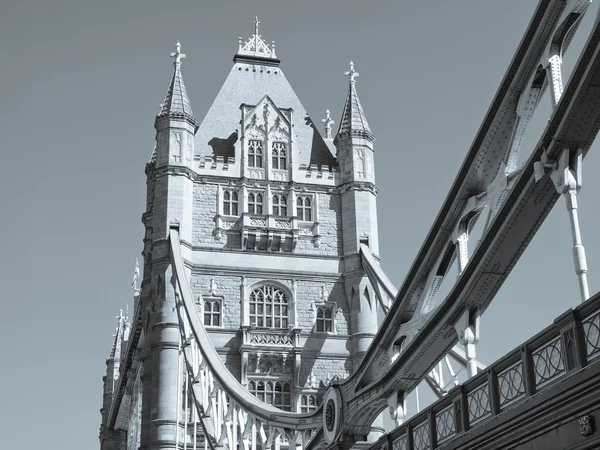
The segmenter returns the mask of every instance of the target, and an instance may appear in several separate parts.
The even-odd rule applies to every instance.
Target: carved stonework
[[[284,355],[266,354],[260,355],[250,354],[248,360],[248,373],[267,375],[291,375],[293,370],[293,359],[288,357],[284,357]]]
[[[315,236],[313,240],[313,245],[317,248],[319,248],[321,243],[321,237],[319,236]]]
[[[249,169],[248,172],[249,177],[253,179],[261,179],[261,180],[265,178],[264,174],[264,170],[253,169]]]
[[[288,175],[289,175],[287,171],[279,170],[273,170],[272,172],[273,180],[276,181],[287,182],[288,180]]]
[[[588,436],[592,434],[594,432],[593,419],[591,416],[587,415],[579,418],[578,421],[581,435],[584,436]]]

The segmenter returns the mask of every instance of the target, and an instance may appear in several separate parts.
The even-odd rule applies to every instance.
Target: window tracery
[[[312,198],[309,196],[297,196],[297,216],[298,220],[305,221],[312,221]]]
[[[207,326],[218,327],[222,326],[222,299],[218,298],[205,298],[203,302],[203,309],[204,325]]]
[[[306,393],[300,395],[300,413],[309,413],[315,411],[321,405],[322,401],[322,395],[315,393]]]
[[[223,195],[223,215],[227,215],[238,216],[238,192],[231,190],[224,190]]]
[[[286,143],[282,142],[272,142],[272,169],[279,169],[283,170],[287,169],[287,148]]]
[[[249,140],[248,149],[248,167],[256,167],[263,168],[263,143],[261,140],[257,140]]]
[[[274,286],[262,285],[252,290],[249,297],[249,314],[250,324],[254,324],[256,327],[277,328],[288,329],[289,319],[289,302],[288,297],[284,291]]]
[[[273,215],[278,216],[287,216],[287,196],[284,194],[273,194],[272,201]]]
[[[263,195],[260,193],[250,192],[248,195],[248,212],[252,214],[263,214]]]
[[[257,398],[262,401],[285,411],[290,411],[292,404],[291,399],[292,397],[291,386],[289,382],[284,380],[275,380],[253,379],[248,381],[248,390]]]
[[[333,305],[322,305],[317,307],[316,324],[316,332],[335,332],[334,319],[334,309]]]

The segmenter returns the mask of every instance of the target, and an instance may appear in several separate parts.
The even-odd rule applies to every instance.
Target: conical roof
[[[353,135],[363,137],[374,141],[374,136],[370,129],[356,90],[356,78],[359,74],[354,71],[354,64],[350,61],[350,71],[345,72],[349,80],[349,88],[340,125],[335,140],[336,143],[342,137],[346,135]]]
[[[163,117],[184,118],[196,123],[188,96],[186,91],[181,72],[181,60],[187,56],[180,52],[181,46],[179,42],[176,45],[176,52],[170,54],[171,57],[175,58],[174,65],[174,72],[169,87],[168,91],[163,102],[159,113],[157,117]]]

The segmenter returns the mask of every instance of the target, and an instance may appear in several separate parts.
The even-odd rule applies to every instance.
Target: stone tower
[[[166,449],[176,447],[179,420],[177,399],[182,384],[177,312],[168,241],[169,227],[178,227],[186,266],[197,309],[217,351],[233,375],[255,396],[287,411],[310,412],[319,407],[325,388],[332,379],[348,377],[356,368],[377,330],[375,292],[361,265],[361,247],[378,258],[376,191],[374,180],[373,137],[356,93],[356,75],[352,62],[348,74],[349,90],[337,135],[331,140],[331,119],[328,111],[323,138],[282,72],[273,44],[268,46],[258,33],[258,19],[254,34],[244,43],[241,38],[231,71],[201,123],[196,123],[181,72],[182,55],[179,42],[174,53],[174,70],[168,92],[155,122],[156,146],[147,168],[147,208],[142,220],[145,226],[143,279],[132,327],[137,337],[122,402],[130,401],[128,409],[113,421],[136,430],[138,440],[128,436],[116,448]],[[133,393],[140,391],[136,405],[132,405]]]

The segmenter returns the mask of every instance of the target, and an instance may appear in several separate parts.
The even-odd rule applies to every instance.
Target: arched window
[[[221,326],[221,303],[220,299],[204,299],[204,326]]]
[[[278,216],[287,216],[287,199],[286,195],[282,194],[273,194],[272,198],[273,200],[272,206],[273,208],[273,215]]]
[[[251,291],[249,301],[249,315],[250,323],[254,324],[258,327],[277,328],[288,328],[288,296],[281,290],[273,286],[268,286],[264,285],[256,288]]]
[[[287,167],[287,157],[286,144],[282,142],[273,142],[272,147],[272,169],[280,169],[285,170]]]
[[[237,191],[225,190],[223,193],[223,215],[227,215],[238,216],[238,195]]]
[[[248,146],[248,167],[263,167],[263,142],[259,140],[250,140]]]
[[[278,380],[249,380],[248,385],[248,389],[255,397],[264,402],[272,405],[280,409],[287,411],[291,410],[291,386],[288,381]]]
[[[298,196],[297,199],[297,216],[298,220],[307,221],[312,221],[312,202],[310,197],[304,196]]]
[[[262,194],[252,192],[248,194],[248,212],[252,214],[263,214],[263,198]]]
[[[321,403],[321,395],[317,394],[309,394],[300,394],[300,413],[307,413],[315,411],[319,407]]]
[[[333,306],[321,306],[317,308],[316,329],[317,332],[334,332],[334,327]]]

